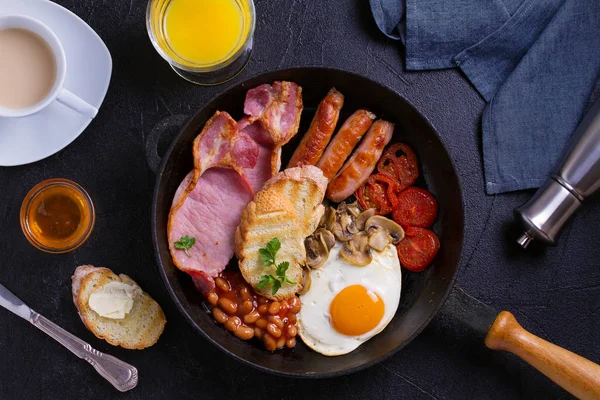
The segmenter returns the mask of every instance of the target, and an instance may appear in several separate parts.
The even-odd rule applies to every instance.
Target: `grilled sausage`
[[[304,165],[314,165],[318,162],[331,138],[338,121],[340,112],[344,102],[344,96],[333,87],[324,99],[320,102],[310,126],[293,155],[287,167],[287,168],[296,167]]]
[[[360,109],[355,112],[346,120],[330,142],[323,155],[316,166],[322,170],[327,179],[331,179],[340,169],[356,145],[371,126],[375,118],[374,114],[367,110]]]
[[[358,187],[366,181],[376,165],[385,147],[391,139],[394,129],[394,124],[383,120],[377,120],[371,127],[357,149],[334,178],[330,182],[326,194],[329,199],[335,202],[340,202],[354,193]]]

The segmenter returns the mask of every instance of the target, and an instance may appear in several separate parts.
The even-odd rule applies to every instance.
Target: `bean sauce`
[[[206,295],[207,301],[212,307],[211,311],[214,319],[237,337],[243,340],[249,340],[255,337],[262,342],[267,350],[272,351],[286,347],[292,348],[296,345],[297,326],[296,328],[297,319],[296,314],[300,311],[301,305],[299,298],[295,296],[290,299],[279,301],[274,301],[255,293],[253,289],[246,283],[239,271],[224,271],[215,280],[216,287]]]

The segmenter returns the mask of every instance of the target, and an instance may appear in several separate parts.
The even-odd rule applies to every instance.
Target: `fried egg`
[[[392,319],[395,314],[399,304],[401,288],[401,269],[395,245],[390,244],[381,252],[373,251],[373,261],[367,266],[355,266],[340,258],[339,254],[342,244],[336,243],[323,267],[310,271],[311,283],[309,291],[300,297],[303,306],[298,314],[298,333],[305,344],[315,351],[328,356],[335,356],[349,353],[384,329]]]

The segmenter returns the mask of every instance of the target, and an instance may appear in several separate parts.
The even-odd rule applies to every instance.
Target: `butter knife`
[[[0,305],[15,314],[28,321],[36,327],[60,343],[78,357],[84,359],[94,367],[98,373],[111,383],[117,390],[124,392],[135,388],[138,382],[138,372],[136,368],[112,356],[104,354],[96,350],[89,344],[68,332],[34,311],[5,287],[0,283]]]

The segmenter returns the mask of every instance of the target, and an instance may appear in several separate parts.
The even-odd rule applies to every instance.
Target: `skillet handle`
[[[513,353],[537,369],[561,387],[580,399],[600,399],[600,366],[576,354],[542,339],[523,329],[512,314],[506,311],[502,311],[491,326],[488,331],[485,341],[486,346],[493,350],[503,350]]]
[[[150,168],[155,174],[162,160],[162,156],[158,155],[158,147],[162,137],[166,132],[170,131],[170,128],[177,128],[182,126],[189,117],[186,115],[172,115],[162,120],[156,124],[146,139],[146,155],[149,168]]]

